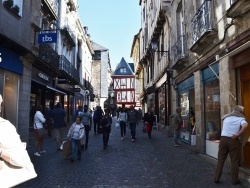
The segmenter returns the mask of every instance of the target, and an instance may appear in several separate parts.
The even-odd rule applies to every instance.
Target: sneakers
[[[44,151],[40,151],[40,154],[46,153],[46,151],[42,150]]]
[[[130,140],[133,142],[135,142],[135,139]]]
[[[176,147],[180,147],[182,145],[177,144],[173,145]]]
[[[122,138],[121,136],[121,140],[122,140],[126,137],[124,135]]]
[[[37,156],[42,156],[37,152],[35,152],[34,155]]]

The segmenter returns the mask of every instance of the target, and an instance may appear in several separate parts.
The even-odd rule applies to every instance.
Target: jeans
[[[96,134],[98,132],[99,128],[100,124],[99,126],[100,122],[100,120],[94,120],[94,133]]]
[[[71,158],[74,159],[76,158],[76,154],[80,160],[81,156],[81,147],[80,140],[77,140],[72,138],[71,141],[72,149]]]
[[[120,121],[120,125],[121,137],[124,137],[126,134],[126,122],[122,121]]]
[[[107,129],[103,130],[103,146],[106,147],[108,146],[109,137],[111,130],[110,129]]]
[[[174,133],[174,144],[178,144],[178,139],[180,131],[179,130],[175,130]]]
[[[230,158],[231,164],[231,173],[232,183],[236,183],[238,180],[239,168],[240,164],[241,150],[241,144],[239,140],[240,139],[233,139],[229,137],[227,137],[221,136],[220,142],[219,145],[218,158],[217,165],[215,173],[214,178],[215,181],[219,181],[219,180],[221,176],[225,160],[227,159],[228,153]]]
[[[135,139],[136,131],[136,123],[130,123],[130,127],[132,139]]]
[[[85,148],[89,147],[88,146],[89,134],[90,129],[90,125],[84,125],[85,129],[86,140],[85,141]]]

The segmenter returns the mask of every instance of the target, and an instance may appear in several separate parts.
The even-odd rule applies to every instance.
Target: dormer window
[[[120,73],[126,73],[126,68],[120,68]]]

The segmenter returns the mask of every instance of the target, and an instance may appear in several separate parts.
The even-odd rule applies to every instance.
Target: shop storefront
[[[178,85],[178,95],[179,103],[178,101],[179,107],[182,107],[182,111],[181,114],[183,121],[180,132],[179,136],[179,140],[180,140],[188,144],[196,145],[195,140],[193,140],[195,136],[190,136],[195,134],[195,123],[194,125],[195,119],[195,103],[194,84],[194,76],[192,76],[187,79],[179,84]],[[191,141],[191,137],[192,139],[192,144]]]
[[[11,123],[17,127],[19,122],[18,121],[18,115],[19,95],[19,91],[20,79],[23,73],[23,66],[18,54],[8,49],[0,47],[1,58],[0,69],[0,94],[2,95],[3,99],[2,109],[1,116],[2,117],[9,120]]]
[[[205,119],[204,120],[206,135],[205,139],[206,141],[206,154],[211,156],[217,158],[218,151],[218,147],[221,133],[221,125],[220,104],[220,90],[219,81],[215,74],[219,75],[219,68],[218,63],[211,65],[211,68],[209,67],[205,68],[207,69],[202,70],[202,79],[204,87],[204,115]],[[213,71],[211,69],[212,67]]]

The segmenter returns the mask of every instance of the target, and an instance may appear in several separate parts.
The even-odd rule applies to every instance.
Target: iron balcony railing
[[[192,34],[192,44],[195,44],[206,32],[211,31],[212,31],[212,6],[211,0],[205,0],[204,2],[193,18],[191,22],[192,28],[193,29]]]
[[[186,40],[185,35],[181,35],[175,44],[172,49],[173,53],[174,62],[176,63],[177,62],[181,59],[185,58],[186,56]]]
[[[56,19],[58,18],[58,0],[44,0],[47,5],[52,13],[54,14]]]
[[[80,82],[80,78],[79,73],[77,70],[69,61],[64,55],[61,55],[60,57],[59,70],[64,72],[66,73],[74,79],[75,81]]]
[[[40,44],[39,47],[39,58],[46,62],[48,64],[52,66],[53,68],[58,69],[59,65],[59,61],[60,57],[56,51],[48,44]]]

